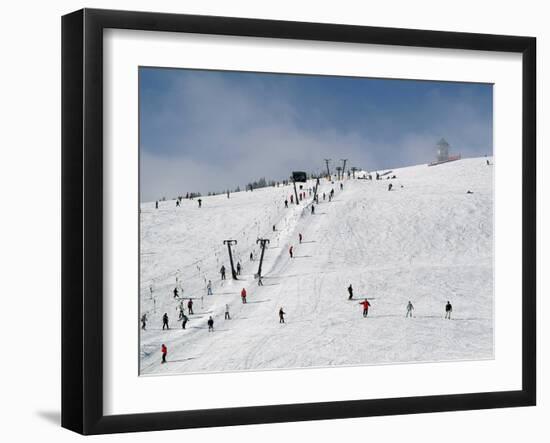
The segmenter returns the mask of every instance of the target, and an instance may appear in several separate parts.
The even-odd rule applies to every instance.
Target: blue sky
[[[153,68],[139,68],[141,201],[147,201],[199,191],[203,193],[241,186],[254,179],[262,177],[279,180],[287,177],[292,170],[318,171],[324,167],[323,158],[333,158],[333,168],[341,158],[348,158],[348,165],[373,170],[425,163],[434,159],[436,142],[443,136],[450,144],[452,152],[461,153],[464,157],[492,155],[492,108],[493,98],[492,85],[482,84],[296,75]]]

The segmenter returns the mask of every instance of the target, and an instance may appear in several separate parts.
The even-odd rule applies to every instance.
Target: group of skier
[[[367,317],[368,315],[369,308],[371,305],[367,298],[359,303],[363,308],[363,317]],[[406,318],[413,317],[413,313],[414,307],[411,301],[409,300],[406,306]],[[445,308],[445,319],[451,319],[451,314],[453,309],[450,301],[447,301]],[[348,300],[353,300],[353,288],[351,283],[347,288],[348,294]]]

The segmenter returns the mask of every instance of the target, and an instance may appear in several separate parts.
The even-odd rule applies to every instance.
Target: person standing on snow
[[[314,215],[315,213],[315,207],[312,203],[311,210],[311,214]]]
[[[146,329],[146,325],[147,319],[146,313],[144,313],[141,318],[142,326],[142,330],[145,330]]]
[[[241,273],[241,267],[240,262],[238,262],[236,267],[237,271],[237,275],[240,275]]]
[[[182,318],[182,329],[186,329],[186,325],[188,321],[189,320],[187,316],[183,313]]]
[[[363,306],[363,316],[365,319],[368,315],[368,311],[370,306],[371,306],[366,297],[364,300],[365,301],[358,303]]]
[[[155,209],[158,209],[158,201],[156,201],[155,204]]]
[[[289,252],[290,258],[293,258],[293,246],[290,246],[289,248]]]
[[[165,344],[162,344],[161,349],[162,356],[162,360],[161,362],[162,364],[166,363],[167,350],[167,346],[166,348]]]
[[[285,199],[284,204],[285,204],[285,208],[288,208],[288,201],[289,200]]]
[[[302,239],[303,237],[301,233],[300,232],[298,238],[299,236],[299,243],[302,243]]]
[[[227,303],[225,306],[225,320],[229,320],[231,319],[229,310],[229,306]]]
[[[208,331],[210,332],[214,332],[214,321],[212,317],[213,316],[210,316],[207,323],[208,325]]]
[[[221,280],[225,280],[226,278],[226,272],[225,267],[223,264],[221,268],[220,267]]]
[[[445,307],[445,319],[451,319],[452,307],[452,306],[448,300],[447,303]]]
[[[168,323],[168,317],[167,313],[164,313],[163,318],[162,316],[163,324],[162,328],[164,331],[165,327],[169,330],[170,329]]]
[[[187,305],[189,314],[192,315],[194,314],[193,309],[193,300],[190,298]]]
[[[201,208],[202,206],[202,200],[200,197],[198,200],[198,207]]]
[[[347,289],[349,294],[348,300],[352,300],[353,296],[353,289],[351,283]]]
[[[207,284],[207,295],[213,295],[212,288],[212,284],[210,279]]]
[[[245,288],[243,286],[242,292],[241,290],[241,295],[242,303],[245,304],[246,304],[246,302],[247,292]]]
[[[343,185],[344,184],[340,183],[340,189],[343,190]]]
[[[290,202],[292,205],[293,201],[293,195],[291,195],[290,198]]]
[[[254,260],[253,253],[254,252],[251,252],[249,258],[250,256],[250,261],[253,261]]]
[[[284,316],[286,313],[284,312],[282,306],[279,311],[279,322],[281,323],[285,323]]]
[[[413,313],[411,312],[415,309],[414,308],[410,300],[409,299],[407,306],[406,318],[410,316],[411,318],[413,317]]]

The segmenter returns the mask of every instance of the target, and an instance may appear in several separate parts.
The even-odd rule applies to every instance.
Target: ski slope
[[[193,200],[183,200],[180,208],[172,201],[161,202],[158,211],[152,202],[141,204],[141,257],[140,310],[148,316],[147,328],[140,336],[140,374],[234,371],[323,366],[484,359],[493,358],[493,166],[486,166],[486,158],[473,158],[431,167],[422,165],[393,170],[394,180],[346,179],[333,184],[322,178],[320,201],[311,215],[311,197],[286,209],[283,201],[293,193],[291,186],[271,188],[202,198],[202,208]],[[190,296],[196,302],[186,330],[182,330],[173,293],[177,278],[186,304]],[[222,242],[227,239],[237,239],[234,249],[235,264],[239,260],[244,269],[238,281],[232,281],[227,249]],[[263,288],[254,280],[259,257],[258,237],[270,238],[263,265]],[[360,303],[367,296],[372,305],[367,318],[363,318]],[[453,320],[444,320],[444,308],[448,299],[453,305]],[[161,364],[160,344],[168,346],[167,364]],[[171,330],[163,331],[161,316],[168,312]],[[407,301],[414,304],[414,318],[405,318]],[[279,324],[278,311],[281,306],[286,313],[286,324]],[[209,333],[206,322],[210,314],[214,319],[214,333]],[[220,281],[219,268],[225,264],[228,280]],[[248,304],[241,304],[240,291],[246,287]],[[211,279],[214,295],[206,295],[206,281]],[[231,320],[224,320],[225,304],[230,304]],[[347,285],[354,287],[354,300],[348,301]],[[328,192],[334,187],[335,198],[329,203]],[[295,258],[289,258],[288,247],[293,244]],[[298,233],[303,235],[303,244],[298,244]],[[248,260],[252,250],[256,261]],[[394,190],[387,191],[390,181]]]

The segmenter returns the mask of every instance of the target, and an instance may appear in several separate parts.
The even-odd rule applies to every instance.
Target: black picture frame
[[[190,15],[85,9],[63,16],[62,21],[62,426],[82,434],[98,434],[312,420],[525,406],[536,405],[536,38],[525,37],[432,31]],[[103,196],[103,31],[109,28],[308,40],[508,52],[522,54],[522,187],[522,390],[513,391],[311,403],[107,416],[103,414]]]

